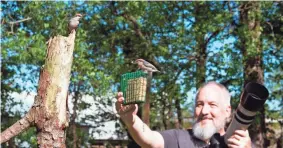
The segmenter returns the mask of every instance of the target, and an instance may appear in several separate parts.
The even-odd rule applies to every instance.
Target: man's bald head
[[[195,101],[196,102],[199,96],[201,90],[207,87],[216,86],[218,89],[219,87],[219,91],[221,98],[221,102],[225,103],[223,104],[226,105],[230,106],[230,103],[231,97],[229,92],[225,86],[221,84],[214,81],[209,81],[211,82],[208,82],[202,85],[198,90]]]

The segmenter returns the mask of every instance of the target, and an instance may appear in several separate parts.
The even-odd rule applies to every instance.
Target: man
[[[132,105],[122,106],[123,99],[122,94],[120,91],[117,96],[116,109],[122,120],[126,125],[129,131],[133,138],[141,147],[146,148],[182,148],[205,147],[213,147],[214,144],[222,145],[225,143],[219,139],[221,134],[221,136],[225,134],[224,126],[231,113],[230,99],[230,95],[227,89],[222,85],[215,82],[208,82],[201,87],[198,91],[196,98],[195,104],[194,115],[195,122],[192,130],[185,130],[175,129],[163,131],[161,132],[153,131],[145,124],[142,121],[136,114],[137,114],[138,109],[137,105]],[[228,147],[233,148],[239,147],[244,148],[251,148],[251,141],[249,136],[248,131],[238,130],[228,139]]]

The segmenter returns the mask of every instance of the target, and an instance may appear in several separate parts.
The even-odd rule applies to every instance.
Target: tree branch
[[[187,66],[189,66],[190,62],[187,63],[182,65],[179,65],[180,69],[176,72],[174,73],[176,74],[171,80],[171,81],[166,84],[166,86],[159,92],[163,92],[167,89],[171,89],[172,87],[171,83],[172,84],[176,84],[175,83],[178,79],[180,75],[183,71],[184,70],[188,68]]]
[[[9,33],[13,34],[14,32],[13,28],[15,23],[16,24],[26,21],[33,19],[30,17],[27,18],[25,18],[20,20],[8,22],[9,25],[10,23],[11,27],[11,31],[7,33],[11,34]],[[11,17],[10,14],[9,16]]]
[[[211,40],[212,39],[217,36],[220,32],[221,31],[227,26],[223,26],[225,27],[219,29],[212,33],[212,35],[208,37],[205,41],[205,48],[207,45]]]
[[[146,40],[142,32],[141,31],[139,26],[135,18],[133,16],[123,13],[125,14],[122,14],[123,17],[127,20],[128,20],[133,24],[134,28],[134,29],[136,33],[141,39]]]
[[[264,22],[269,25],[272,33],[273,38],[274,36],[274,31],[273,26],[270,22],[266,21],[268,22]]]
[[[34,114],[35,110],[32,108],[24,117],[11,126],[7,129],[1,133],[1,137],[0,142],[1,144],[8,141],[9,140],[15,136],[22,132],[26,129],[31,126],[31,125],[34,121]]]
[[[25,18],[20,20],[8,22],[10,24],[16,24],[26,21],[31,20],[31,17],[27,17],[29,18]]]

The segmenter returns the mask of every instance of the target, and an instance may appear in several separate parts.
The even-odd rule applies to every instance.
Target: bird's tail
[[[148,72],[148,82],[150,82],[152,78],[152,72]]]

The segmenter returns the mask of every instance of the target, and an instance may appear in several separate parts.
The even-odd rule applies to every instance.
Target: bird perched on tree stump
[[[77,14],[72,18],[71,18],[68,25],[69,29],[70,34],[71,33],[75,30],[76,30],[79,24],[79,20],[83,17],[82,16],[81,14]]]

